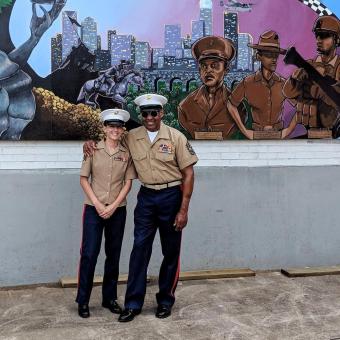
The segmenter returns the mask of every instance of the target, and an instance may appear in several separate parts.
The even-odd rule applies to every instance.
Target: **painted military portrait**
[[[194,91],[179,104],[178,111],[178,119],[183,128],[190,133],[192,138],[197,139],[200,132],[215,132],[218,139],[228,139],[236,130],[236,124],[229,112],[227,106],[227,100],[230,95],[230,91],[224,83],[224,78],[229,69],[231,61],[235,58],[236,52],[235,46],[231,40],[220,37],[209,36],[199,39],[192,47],[192,53],[199,66],[200,77],[203,84],[196,90]],[[203,138],[208,134],[203,134]]]
[[[283,1],[261,0],[246,1],[212,0],[164,1],[160,4],[153,0],[139,2],[132,0],[117,3],[107,0],[89,1],[71,0],[0,0],[0,140],[58,140],[101,139],[103,131],[99,113],[105,109],[120,108],[131,112],[131,119],[127,125],[127,130],[141,125],[140,113],[133,104],[135,98],[146,93],[155,93],[165,96],[168,100],[164,119],[167,124],[183,132],[189,139],[214,139],[218,140],[241,139],[336,138],[340,135],[339,96],[339,19],[324,5],[316,0],[287,0]]]

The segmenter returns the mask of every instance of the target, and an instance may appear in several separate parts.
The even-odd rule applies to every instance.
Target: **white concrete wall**
[[[192,143],[200,159],[196,169],[196,183],[190,209],[189,224],[184,233],[182,251],[181,270],[192,270],[235,267],[249,267],[255,269],[276,269],[286,266],[301,266],[334,265],[340,263],[339,251],[340,237],[339,218],[340,166],[340,141],[317,141],[293,140],[289,141],[260,141],[210,142],[196,141]],[[82,157],[82,142],[0,142],[0,149],[0,237],[0,286],[58,281],[61,276],[76,276],[81,234],[81,219],[83,195],[79,183],[79,169]],[[121,259],[121,273],[127,273],[129,256],[133,240],[133,209],[139,184],[134,180],[133,189],[128,198],[128,215]],[[157,236],[150,266],[150,273],[157,274],[161,259],[161,252]],[[97,265],[97,274],[102,274],[104,257],[102,252]]]

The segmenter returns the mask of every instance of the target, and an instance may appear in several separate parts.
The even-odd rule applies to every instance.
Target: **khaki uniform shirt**
[[[80,175],[86,177],[91,177],[91,186],[96,196],[101,203],[106,204],[110,204],[114,202],[118,196],[126,180],[131,180],[137,178],[137,176],[129,151],[120,144],[111,155],[106,148],[104,140],[102,140],[97,145],[97,149],[92,156],[84,159],[81,166]],[[85,204],[93,205],[90,199],[86,196]],[[126,206],[126,200],[125,199],[119,206]]]
[[[131,130],[127,136],[126,141],[128,146],[140,181],[145,184],[163,184],[182,180],[182,175],[181,170],[196,163],[198,159],[195,153],[187,139],[181,132],[162,123],[160,129],[152,144],[144,126]]]
[[[261,71],[257,71],[256,73],[247,77],[240,82],[234,90],[229,98],[230,102],[237,107],[245,97],[252,109],[253,127],[254,130],[263,130],[264,127],[270,127],[274,130],[280,130],[283,128],[282,113],[285,98],[282,91],[285,79],[274,73],[269,81],[264,78]]]

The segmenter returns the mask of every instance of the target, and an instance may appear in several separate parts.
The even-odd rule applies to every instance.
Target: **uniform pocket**
[[[174,160],[174,154],[172,153],[166,153],[159,152],[155,153],[155,158],[161,161],[165,162],[169,162]]]
[[[148,169],[149,167],[149,163],[147,158],[147,154],[145,153],[140,153],[136,155],[131,155],[135,166],[137,170],[142,171],[144,171]]]

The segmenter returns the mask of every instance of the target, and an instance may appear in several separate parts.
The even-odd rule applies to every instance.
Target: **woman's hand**
[[[111,204],[105,207],[105,208],[100,214],[99,212],[100,217],[105,218],[103,219],[107,219],[111,217],[116,210],[117,209],[117,205],[114,203]]]
[[[97,201],[94,205],[97,212],[101,217],[101,215],[105,210],[106,209],[105,205],[98,201],[98,203]]]

